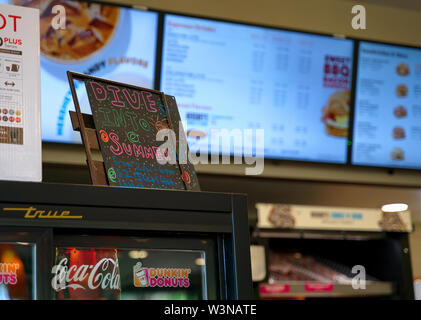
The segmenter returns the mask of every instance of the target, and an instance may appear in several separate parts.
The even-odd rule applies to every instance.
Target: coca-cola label
[[[68,258],[63,258],[57,265],[53,266],[52,271],[53,277],[51,283],[53,289],[58,292],[67,288],[87,290],[86,289],[94,290],[99,288],[104,289],[111,289],[120,290],[120,276],[118,270],[118,262],[111,258],[104,258],[100,260],[94,265],[76,265],[68,266]]]

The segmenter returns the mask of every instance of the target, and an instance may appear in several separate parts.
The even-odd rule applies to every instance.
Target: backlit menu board
[[[48,0],[31,1],[19,0],[0,0],[0,3],[6,3],[31,7],[40,9],[41,79],[42,137],[44,141],[72,143],[81,143],[80,133],[73,131],[68,110],[74,110],[72,98],[67,78],[66,71],[73,71],[153,89],[154,85],[154,80],[158,14],[154,12],[148,12],[111,5],[65,0],[60,1]],[[66,11],[66,25],[64,29],[60,29],[53,25],[59,14],[52,9],[57,4],[63,6]],[[86,93],[81,104],[82,112],[90,112]],[[83,87],[78,90],[79,97],[84,94]]]
[[[421,49],[366,42],[361,42],[359,49],[359,62],[357,71],[354,127],[352,157],[352,164],[375,166],[409,168],[421,168]]]
[[[164,27],[161,84],[161,91],[175,96],[192,151],[198,150],[212,153],[213,129],[226,129],[230,132],[236,129],[243,133],[244,129],[264,129],[264,157],[270,158],[341,163],[345,163],[347,158],[347,143],[349,119],[353,48],[352,40],[224,22],[173,15],[165,15]],[[243,136],[243,148],[263,148],[263,142]],[[231,146],[229,153],[236,154],[236,148]],[[227,149],[222,146],[218,153],[225,153]]]

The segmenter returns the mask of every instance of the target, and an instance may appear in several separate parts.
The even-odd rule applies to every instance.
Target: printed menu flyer
[[[0,4],[0,133],[0,180],[9,180],[41,181],[42,177],[41,153],[40,96],[40,77],[39,28],[39,11],[35,9]]]
[[[355,111],[353,153],[352,160],[354,164],[377,166],[409,168],[421,168],[421,155],[419,151],[421,144],[421,50],[413,48],[364,42],[361,42],[359,52],[359,65],[357,73],[357,85]]]

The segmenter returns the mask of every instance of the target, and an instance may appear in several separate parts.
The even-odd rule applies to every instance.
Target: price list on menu
[[[262,148],[266,157],[273,158],[344,163],[346,159],[349,113],[349,92],[351,83],[353,42],[349,40],[316,35],[172,15],[167,15],[165,20],[162,69],[161,90],[177,98],[181,116],[192,150],[211,151],[212,129],[264,130],[264,141],[243,141],[245,147]]]
[[[421,168],[421,155],[419,151],[421,144],[421,50],[419,49],[365,42],[361,42],[359,52],[359,64],[357,72],[357,80],[352,163],[359,165],[411,168]]]

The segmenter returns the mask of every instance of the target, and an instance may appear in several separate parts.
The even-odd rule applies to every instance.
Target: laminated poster
[[[9,5],[0,4],[0,132],[0,180],[42,181],[41,133],[40,114],[40,60],[39,25],[39,10]]]

